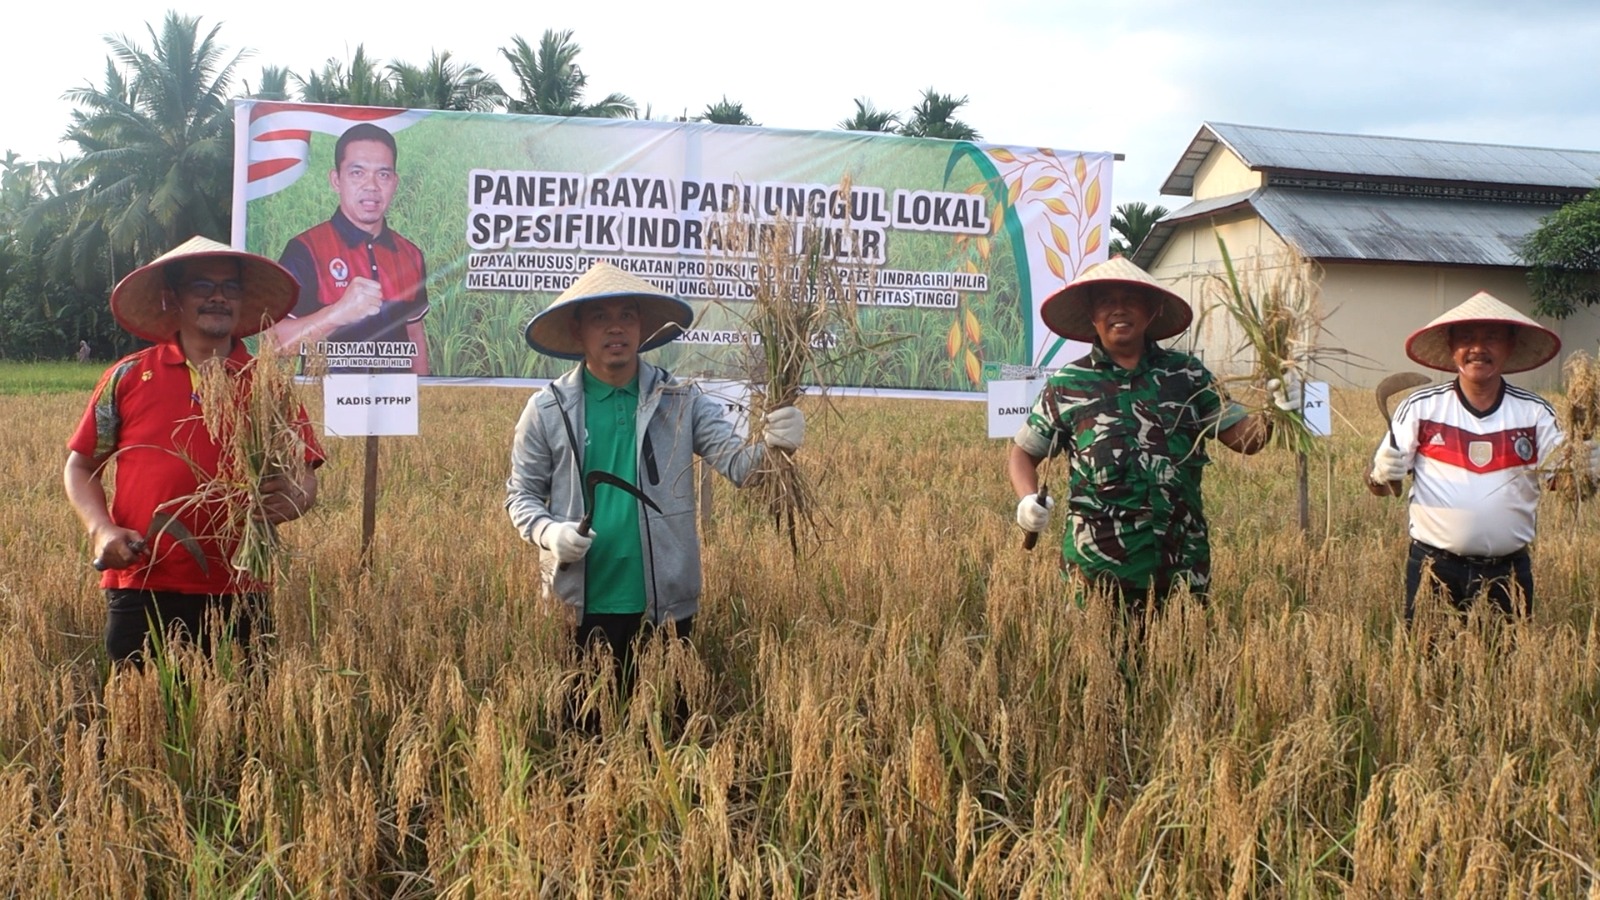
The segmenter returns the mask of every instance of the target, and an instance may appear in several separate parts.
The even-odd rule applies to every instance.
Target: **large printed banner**
[[[1021,377],[1084,351],[1053,336],[1038,319],[1038,304],[1107,251],[1112,155],[845,132],[808,132],[685,123],[426,111],[238,101],[233,243],[281,260],[302,283],[302,297],[293,315],[273,329],[280,343],[325,355],[333,372],[403,372],[463,378],[551,378],[573,365],[532,352],[521,337],[525,324],[594,262],[607,260],[690,302],[697,309],[693,329],[650,356],[683,376],[736,379],[747,376],[755,342],[746,323],[761,275],[754,247],[808,229],[828,270],[848,279],[816,282],[841,309],[853,309],[859,334],[818,334],[818,347],[832,348],[831,385],[914,390],[981,392],[987,379]]]

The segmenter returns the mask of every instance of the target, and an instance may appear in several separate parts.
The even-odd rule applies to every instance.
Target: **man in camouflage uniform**
[[[1064,452],[1068,458],[1068,529],[1062,546],[1062,567],[1080,591],[1092,587],[1119,598],[1125,613],[1141,615],[1147,595],[1159,605],[1180,582],[1202,596],[1210,583],[1210,549],[1201,486],[1209,436],[1246,455],[1260,451],[1270,434],[1270,421],[1228,401],[1210,372],[1196,358],[1154,343],[1184,332],[1193,317],[1187,302],[1120,257],[1093,266],[1043,304],[1041,317],[1054,333],[1091,344],[1091,352],[1051,375],[1013,441],[1008,472],[1019,498],[1017,521],[1026,532],[1044,531],[1055,499],[1038,497],[1038,466],[1043,459]],[[1298,381],[1274,386],[1273,400],[1280,408],[1298,410],[1302,400]]]

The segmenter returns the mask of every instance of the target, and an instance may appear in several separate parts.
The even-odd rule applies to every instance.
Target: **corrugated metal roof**
[[[1551,206],[1454,199],[1431,199],[1271,187],[1192,203],[1162,218],[1137,250],[1132,261],[1148,267],[1180,224],[1247,206],[1304,255],[1311,259],[1518,267],[1523,265],[1516,255],[1517,244],[1556,208]]]
[[[1228,146],[1251,170],[1289,172],[1380,180],[1475,183],[1487,185],[1561,188],[1589,190],[1600,186],[1600,151],[1539,148],[1302,131],[1210,122],[1203,124],[1160,190],[1165,195],[1192,195],[1196,171],[1219,142]]]
[[[1267,188],[1251,201],[1266,223],[1309,258],[1516,267],[1523,265],[1516,252],[1519,242],[1539,226],[1539,220],[1555,211],[1552,206],[1481,201],[1406,198]]]
[[[1135,265],[1148,269],[1177,228],[1182,223],[1247,206],[1247,202],[1257,191],[1251,190],[1193,202],[1168,214],[1156,222],[1139,246],[1135,249],[1130,258]]]

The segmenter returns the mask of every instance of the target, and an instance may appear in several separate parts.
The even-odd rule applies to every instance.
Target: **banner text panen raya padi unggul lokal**
[[[697,319],[687,335],[651,353],[653,360],[683,375],[738,379],[753,340],[744,320],[763,278],[758,247],[789,238],[792,252],[817,266],[783,274],[857,323],[857,334],[838,322],[815,339],[837,357],[827,370],[832,386],[969,393],[983,390],[986,376],[1062,364],[1083,348],[1063,345],[1037,318],[1038,303],[1107,253],[1112,154],[946,141],[857,132],[815,132],[686,123],[447,112],[237,101],[234,245],[296,263],[317,286],[284,327],[291,340],[355,371],[416,371],[453,378],[552,379],[569,364],[526,351],[520,328],[596,260],[609,261],[692,303]]]

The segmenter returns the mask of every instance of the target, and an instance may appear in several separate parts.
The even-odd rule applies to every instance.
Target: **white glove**
[[[765,416],[763,435],[765,443],[773,449],[793,451],[800,448],[804,441],[805,420],[802,411],[796,407],[788,406],[768,411]]]
[[[1036,533],[1042,532],[1047,528],[1055,501],[1053,497],[1046,497],[1041,505],[1036,493],[1030,493],[1019,500],[1016,513],[1016,521],[1025,532]]]
[[[1266,386],[1273,403],[1278,409],[1288,412],[1303,412],[1304,400],[1304,391],[1303,382],[1299,374],[1293,371],[1285,372],[1282,379],[1270,379]]]
[[[544,540],[547,549],[554,553],[559,562],[564,564],[576,562],[585,556],[593,540],[593,532],[581,535],[576,524],[569,522],[558,522],[547,528],[544,533]]]
[[[1368,479],[1375,484],[1385,484],[1402,481],[1411,468],[1409,457],[1391,446],[1387,438],[1381,441],[1375,456],[1373,467]]]

